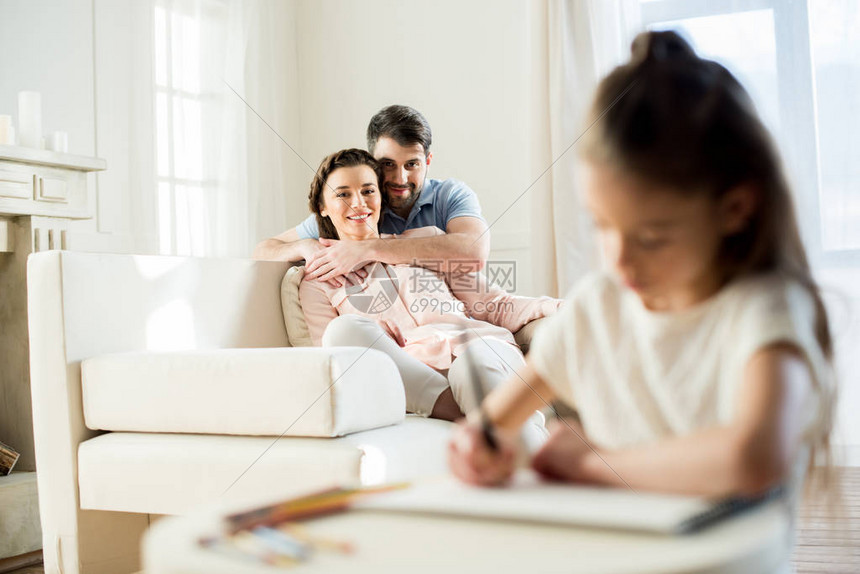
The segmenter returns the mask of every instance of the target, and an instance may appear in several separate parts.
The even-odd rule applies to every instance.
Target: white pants
[[[454,359],[447,373],[441,372],[416,359],[404,351],[379,324],[368,318],[357,315],[343,315],[332,320],[327,327],[322,339],[323,346],[356,346],[377,349],[389,355],[394,361],[400,373],[405,390],[407,411],[424,416],[429,416],[440,394],[450,385],[455,400],[463,412],[467,413],[477,408],[478,404],[471,378],[468,360],[462,355]],[[510,344],[496,339],[486,338],[473,340],[468,346],[470,360],[474,361],[475,367],[481,374],[486,394],[500,385],[513,375],[525,362],[522,352]],[[547,437],[543,415],[536,411],[524,429],[523,436],[530,451],[539,446]]]

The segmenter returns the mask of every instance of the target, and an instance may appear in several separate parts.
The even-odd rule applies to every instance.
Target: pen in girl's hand
[[[485,441],[490,449],[496,453],[500,450],[498,442],[496,438],[492,424],[488,417],[481,407],[480,413],[482,433]]]
[[[483,407],[483,403],[485,396],[484,387],[478,370],[473,359],[471,349],[466,346],[464,358],[468,363],[469,367],[470,377],[475,395],[476,403],[478,405],[481,428],[484,439],[490,449],[495,452],[499,452],[499,444],[495,436],[492,424]]]

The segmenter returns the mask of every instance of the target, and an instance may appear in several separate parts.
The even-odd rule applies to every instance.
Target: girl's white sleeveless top
[[[588,437],[598,446],[613,449],[651,442],[673,435],[681,435],[732,421],[745,366],[757,351],[779,342],[796,346],[808,362],[815,386],[809,406],[808,430],[815,433],[821,422],[824,393],[832,392],[832,375],[815,336],[815,310],[813,296],[800,284],[775,274],[763,274],[735,280],[707,300],[681,312],[654,312],[645,308],[638,297],[605,272],[584,278],[571,292],[558,312],[544,321],[534,336],[528,360],[563,400],[578,411]]]

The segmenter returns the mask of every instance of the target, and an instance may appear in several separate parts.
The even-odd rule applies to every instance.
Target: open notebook
[[[361,499],[352,508],[454,515],[642,531],[670,534],[691,532],[722,518],[779,496],[779,489],[754,499],[734,499],[715,502],[707,498],[648,493],[638,493],[628,490],[575,486],[544,482],[532,471],[519,471],[510,485],[503,488],[480,488],[466,485],[451,477],[419,482],[408,488]]]

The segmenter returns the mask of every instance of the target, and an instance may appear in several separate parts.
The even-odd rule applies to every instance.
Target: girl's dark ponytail
[[[635,66],[657,62],[692,60],[697,57],[693,49],[680,35],[673,31],[662,31],[639,34],[634,40],[631,46],[631,52],[630,65]]]

